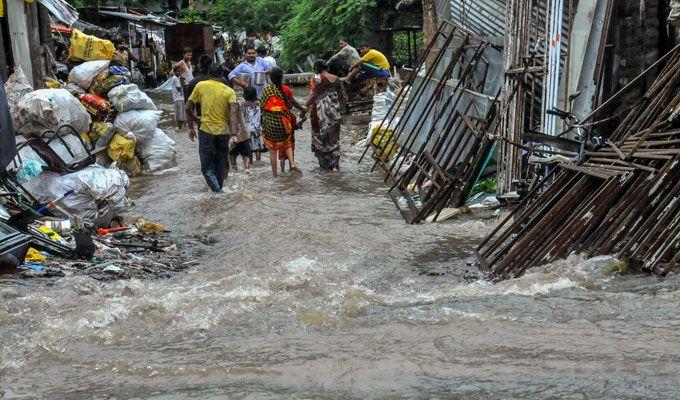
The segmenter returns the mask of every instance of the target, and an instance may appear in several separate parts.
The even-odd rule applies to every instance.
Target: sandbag
[[[89,93],[104,97],[112,89],[119,85],[124,85],[131,82],[129,79],[122,75],[110,75],[108,70],[104,70],[93,80],[88,91]]]
[[[95,36],[87,35],[76,29],[72,29],[69,52],[69,59],[76,61],[110,60],[112,57],[115,50],[115,47],[111,41],[102,39]]]
[[[76,192],[60,201],[60,205],[69,212],[86,221],[95,221],[103,210],[110,209],[116,214],[122,212],[126,205],[126,191],[129,186],[129,178],[124,172],[118,169],[107,169],[97,165],[93,165],[76,172],[64,175],[49,171],[44,171],[24,184],[25,188],[41,203],[53,200],[72,189]]]
[[[111,76],[120,75],[128,78],[129,79],[131,78],[131,74],[129,70],[125,67],[121,66],[110,66],[108,70],[109,75]]]
[[[136,150],[143,162],[144,172],[151,173],[157,173],[177,166],[175,144],[176,143],[160,129],[156,129],[153,136],[142,145],[137,146]]]
[[[115,87],[108,92],[108,98],[118,112],[124,112],[132,110],[157,110],[156,106],[150,98],[135,84],[128,84]]]
[[[79,95],[79,100],[87,110],[92,115],[94,119],[100,121],[104,121],[108,120],[112,118],[115,111],[112,106],[110,102],[104,98],[93,94],[87,94]]]
[[[90,138],[94,147],[106,147],[109,143],[115,133],[115,128],[111,122],[105,122],[96,121],[92,123],[89,134]]]
[[[115,161],[119,164],[134,157],[134,154],[136,142],[133,135],[122,135],[117,133],[113,137],[108,146],[107,153],[111,159]]]
[[[65,89],[39,89],[24,96],[17,106],[17,111],[15,127],[17,132],[27,137],[36,136],[48,130],[53,131],[64,125],[71,125],[80,135],[89,131],[91,120],[90,116],[83,105]]]
[[[120,113],[118,114],[114,121],[114,126],[119,133],[125,134],[129,132],[133,134],[137,142],[143,144],[153,136],[157,127],[160,118],[161,112],[149,110],[133,110]]]
[[[86,90],[90,87],[95,78],[109,67],[110,60],[100,60],[98,61],[92,61],[86,62],[74,67],[69,74],[69,82],[78,84],[81,87]]]

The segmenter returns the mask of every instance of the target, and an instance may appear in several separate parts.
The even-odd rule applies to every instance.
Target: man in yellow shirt
[[[351,81],[358,75],[361,79],[372,78],[388,78],[390,75],[390,64],[386,57],[380,52],[374,49],[373,50],[369,44],[362,44],[358,50],[361,57],[351,68],[346,80]]]
[[[238,133],[237,99],[234,90],[227,86],[222,79],[223,70],[219,64],[213,64],[210,68],[208,74],[209,80],[200,82],[196,85],[187,102],[186,106],[190,140],[194,141],[198,136],[199,144],[199,154],[201,166],[201,171],[208,185],[213,192],[218,193],[222,192],[224,180],[228,174],[229,163],[228,159],[230,135],[234,135]],[[200,127],[197,135],[194,125],[194,121],[198,121],[194,109],[195,104],[200,105],[201,109]]]

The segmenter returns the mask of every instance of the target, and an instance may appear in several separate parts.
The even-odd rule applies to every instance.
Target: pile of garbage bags
[[[39,201],[48,202],[73,189],[74,193],[59,204],[64,210],[84,220],[95,221],[99,225],[105,225],[108,216],[124,210],[126,200],[125,193],[130,184],[129,176],[160,173],[176,167],[175,143],[158,126],[161,113],[150,98],[132,80],[131,74],[126,67],[110,65],[114,48],[110,42],[74,30],[70,50],[71,60],[81,62],[69,71],[68,82],[48,81],[44,87],[34,90],[19,67],[5,84],[10,114],[16,133],[18,156],[8,169],[13,169],[17,179]],[[36,140],[45,144],[48,153],[57,153],[62,168],[54,168],[45,162],[45,152],[36,147]]]

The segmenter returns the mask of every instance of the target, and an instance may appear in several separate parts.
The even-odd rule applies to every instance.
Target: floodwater
[[[272,178],[264,161],[248,175],[238,172],[229,176],[227,198],[210,196],[198,171],[197,146],[172,127],[170,102],[163,102],[164,128],[178,142],[179,171],[134,180],[130,195],[136,202],[130,213],[168,225],[184,251],[201,263],[187,273],[160,280],[138,280],[101,283],[82,276],[47,281],[0,281],[0,398],[15,399],[470,399],[663,399],[680,398],[680,279],[677,274],[663,279],[635,274],[615,275],[606,272],[608,258],[586,261],[577,257],[529,272],[525,277],[493,285],[474,279],[474,247],[493,227],[493,222],[465,220],[441,224],[405,225],[388,197],[379,175],[370,173],[370,163],[356,164],[360,151],[350,148],[353,127],[345,129],[341,173],[321,173],[309,151],[309,132],[299,132],[297,154],[305,175]]]

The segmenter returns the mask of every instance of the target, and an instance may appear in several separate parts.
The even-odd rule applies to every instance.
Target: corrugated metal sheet
[[[485,37],[503,36],[505,31],[505,12],[506,4],[505,0],[450,0],[450,20],[460,26],[475,34]]]

